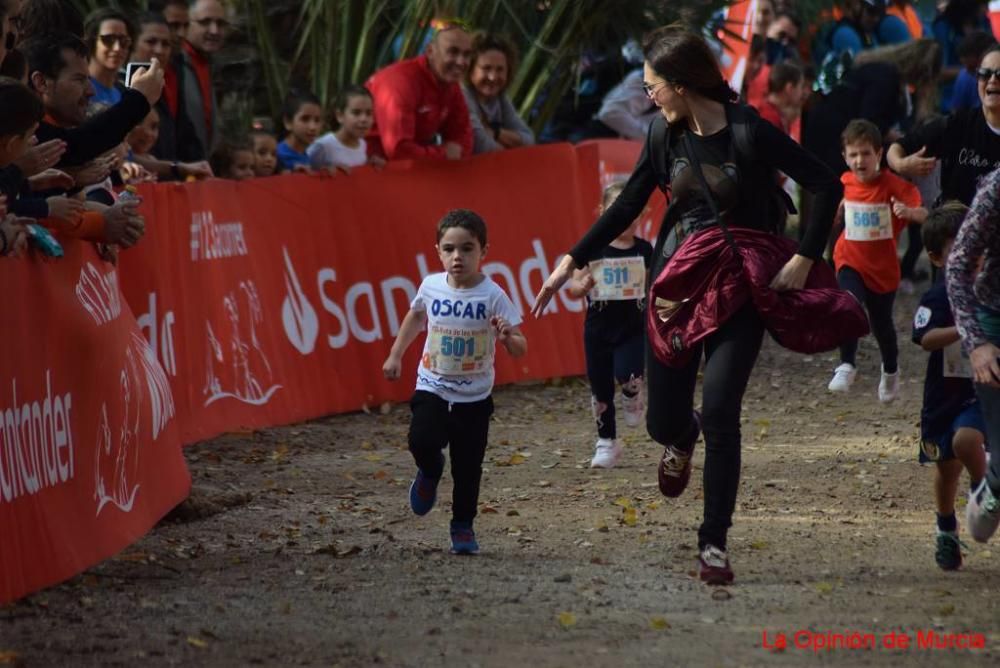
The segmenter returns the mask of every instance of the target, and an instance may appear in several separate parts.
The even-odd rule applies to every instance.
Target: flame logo
[[[303,355],[308,355],[314,351],[319,332],[319,325],[317,313],[304,294],[289,255],[287,248],[283,247],[286,268],[285,279],[287,295],[282,305],[282,318],[286,335],[294,347]]]

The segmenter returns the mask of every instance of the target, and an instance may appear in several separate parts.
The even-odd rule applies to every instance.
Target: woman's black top
[[[825,249],[834,217],[842,195],[840,179],[824,163],[798,145],[786,134],[766,121],[758,121],[749,126],[755,155],[751,162],[735,154],[730,126],[710,136],[699,136],[685,129],[668,133],[667,160],[671,198],[660,234],[664,235],[667,221],[678,223],[685,233],[716,224],[714,216],[692,168],[691,156],[687,155],[681,135],[687,133],[701,163],[703,174],[728,225],[771,231],[775,228],[773,198],[776,186],[774,170],[779,170],[815,195],[815,201],[799,251],[801,255],[814,259],[819,258]],[[594,258],[641,213],[658,181],[647,142],[622,193],[569,253],[578,268]],[[654,260],[655,272],[663,263],[658,256]],[[673,250],[664,248],[666,256]]]

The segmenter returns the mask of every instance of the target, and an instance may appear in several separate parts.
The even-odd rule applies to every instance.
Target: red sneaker
[[[708,585],[727,585],[733,583],[734,575],[725,552],[712,545],[708,545],[700,552],[698,561],[699,571],[699,578]]]
[[[674,445],[667,445],[658,467],[658,482],[661,493],[665,496],[673,498],[680,496],[686,488],[689,481],[692,467],[691,461],[694,450],[694,445],[701,432],[701,417],[698,411],[693,411],[694,425],[693,435],[686,440],[687,449],[682,449]]]

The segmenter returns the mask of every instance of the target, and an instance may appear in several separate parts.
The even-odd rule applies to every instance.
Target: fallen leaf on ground
[[[637,522],[637,516],[636,509],[632,507],[628,507],[623,510],[623,516],[622,520],[624,524],[630,527],[636,526]]]
[[[378,454],[369,454],[364,456],[364,460],[371,462],[378,462],[383,460],[385,456]]]
[[[208,645],[207,641],[197,637],[193,636],[188,636],[186,640],[188,644],[194,647],[203,649],[207,647]]]
[[[486,505],[488,506],[483,506],[480,512],[484,514],[497,514],[498,510],[496,508]]]
[[[828,594],[832,592],[834,588],[834,584],[827,582],[820,582],[815,585],[816,591],[821,594]]]
[[[568,629],[576,625],[577,619],[575,615],[571,612],[561,612],[558,616],[558,622],[563,629]]]
[[[0,651],[0,664],[13,664],[19,661],[20,656],[18,652],[12,651]]]
[[[655,616],[650,619],[650,627],[655,630],[664,630],[670,628],[670,624],[664,617]]]

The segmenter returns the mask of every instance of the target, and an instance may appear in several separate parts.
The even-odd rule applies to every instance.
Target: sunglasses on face
[[[116,43],[120,45],[122,49],[130,49],[132,42],[131,38],[126,35],[116,34],[99,35],[99,41],[107,48],[113,48]]]
[[[208,28],[215,23],[219,30],[226,30],[230,24],[226,19],[208,18],[204,18],[193,21],[203,28]]]
[[[976,72],[977,78],[983,81],[988,81],[994,77],[1000,78],[1000,69],[980,68]]]

